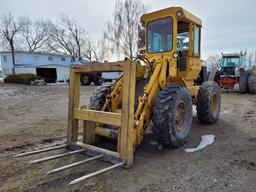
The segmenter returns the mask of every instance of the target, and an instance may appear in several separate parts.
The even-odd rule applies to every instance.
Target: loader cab
[[[182,8],[178,7],[172,7],[141,16],[142,24],[146,29],[145,30],[146,44],[145,42],[146,51],[146,55],[148,58],[167,57],[172,58],[183,57],[187,57],[200,58],[201,54],[201,25],[201,20]]]
[[[169,72],[170,76],[176,76],[184,79],[192,85],[194,79],[197,79],[201,71],[201,28],[202,24],[201,20],[184,9],[180,7],[171,7],[169,8],[146,14],[141,17],[142,24],[145,29],[145,47],[146,47],[144,56],[150,61],[160,62],[161,58],[165,58],[170,63],[175,63],[175,69]]]

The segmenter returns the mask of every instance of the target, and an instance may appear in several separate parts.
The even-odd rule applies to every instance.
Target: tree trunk
[[[15,52],[14,48],[13,41],[10,41],[11,52],[12,56],[12,71],[14,75],[15,73]]]

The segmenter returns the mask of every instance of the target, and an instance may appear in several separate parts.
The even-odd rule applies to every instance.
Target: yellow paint
[[[144,91],[147,95],[149,94],[151,90],[153,85],[157,83],[158,83],[157,78],[158,74],[159,75],[162,65],[160,62],[156,67],[153,73],[153,74],[150,79],[148,86],[147,85]]]
[[[160,60],[162,64],[162,66],[159,78],[159,84],[161,88],[165,87],[166,85],[166,81],[167,75],[166,77],[167,71],[168,60],[162,58],[161,60],[160,58]]]

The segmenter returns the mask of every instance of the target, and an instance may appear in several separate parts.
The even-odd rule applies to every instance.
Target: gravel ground
[[[36,87],[21,85],[6,85],[0,82],[0,187],[0,191],[25,191],[29,192],[40,191],[70,191],[74,192],[85,191],[140,191],[144,192],[157,191],[239,191],[256,192],[256,95],[243,94],[228,92],[222,92],[222,111],[218,123],[211,125],[202,125],[198,123],[196,116],[194,115],[192,131],[189,141],[184,147],[177,149],[165,149],[159,151],[150,130],[145,137],[143,143],[136,152],[134,166],[129,169],[118,168],[75,186],[70,187],[66,184],[76,178],[109,165],[107,162],[96,161],[54,175],[46,176],[47,171],[65,164],[83,159],[84,155],[77,155],[36,165],[27,165],[28,161],[66,151],[64,149],[22,158],[12,158],[14,154],[48,146],[65,143],[67,119],[68,85],[55,85],[40,87]],[[214,144],[199,152],[188,154],[184,152],[184,148],[196,146],[199,142],[202,134],[214,134],[216,139]],[[91,93],[96,87],[90,86],[81,88],[81,104],[87,104]]]

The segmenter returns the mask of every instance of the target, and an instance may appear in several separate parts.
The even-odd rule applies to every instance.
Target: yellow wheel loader
[[[215,123],[218,119],[220,111],[221,99],[219,85],[213,81],[204,81],[207,73],[201,64],[201,20],[181,7],[171,7],[143,15],[140,20],[145,29],[145,53],[133,59],[110,63],[75,65],[71,66],[70,75],[69,109],[67,147],[73,151],[66,154],[61,154],[51,158],[82,152],[94,157],[49,171],[50,174],[96,159],[100,159],[113,163],[114,165],[77,179],[69,184],[74,184],[119,166],[129,168],[133,163],[133,156],[137,146],[141,144],[147,128],[151,127],[159,143],[167,147],[179,147],[184,145],[190,134],[193,114],[192,105],[196,105],[198,122],[209,124]],[[80,105],[80,74],[94,72],[111,72],[113,71],[123,72],[121,76],[114,84],[106,84],[100,87],[93,93],[88,106]],[[109,148],[101,144],[102,138],[110,138],[116,140],[116,146]],[[82,138],[78,138],[79,121],[83,123]]]

